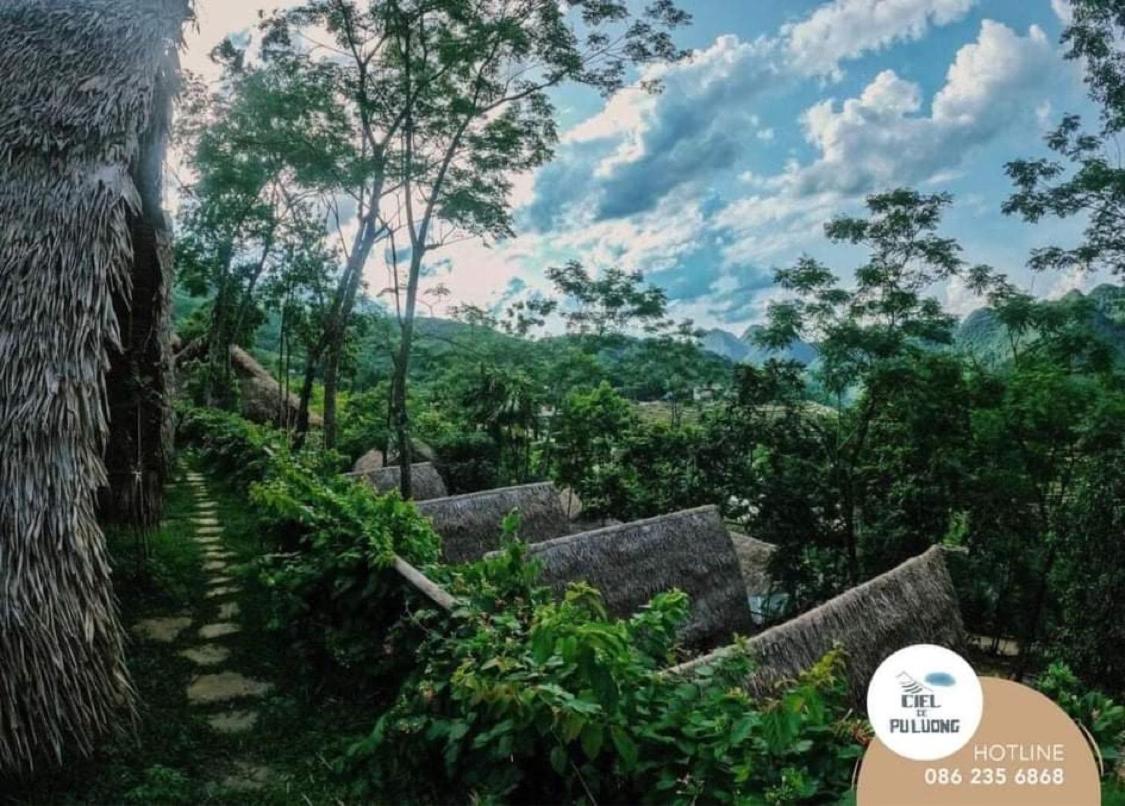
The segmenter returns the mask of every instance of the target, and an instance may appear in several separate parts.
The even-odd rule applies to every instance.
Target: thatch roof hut
[[[411,464],[411,483],[412,501],[422,501],[445,498],[449,495],[443,479],[433,463]],[[399,490],[401,485],[401,467],[396,465],[367,472],[353,473],[348,475],[367,481],[373,488],[382,493]]]
[[[23,770],[43,761],[61,761],[65,747],[88,753],[132,701],[103,536],[94,515],[96,492],[108,482],[104,458],[111,426],[116,436],[127,426],[142,439],[127,449],[130,467],[142,475],[136,495],[150,495],[163,476],[157,442],[165,430],[167,243],[160,211],[159,174],[175,82],[182,24],[190,13],[189,0],[7,0],[0,5],[0,316],[0,622],[0,771]],[[113,364],[115,384],[131,378],[144,381],[141,389],[106,389],[107,369]]]
[[[450,563],[471,562],[500,547],[501,522],[512,510],[518,510],[521,517],[519,535],[526,542],[533,543],[568,534],[570,527],[557,490],[551,482],[491,490],[421,502],[416,505],[419,512],[430,518],[437,533],[442,537],[444,559]]]
[[[713,646],[732,637],[736,633],[750,633],[753,625],[737,556],[717,508],[710,506],[559,538],[530,546],[530,557],[542,563],[544,581],[560,590],[573,581],[584,580],[602,592],[610,613],[625,617],[644,606],[655,594],[677,588],[691,596],[691,615],[680,636],[688,646]]]
[[[772,592],[774,586],[769,571],[769,564],[778,546],[735,532],[730,532],[730,536],[740,567],[746,591],[748,597],[767,596]]]
[[[855,702],[862,704],[869,680],[880,663],[896,650],[911,644],[930,643],[958,650],[964,646],[965,635],[956,594],[945,561],[945,549],[934,548],[798,617],[752,637],[747,646],[758,667],[746,685],[754,693],[764,693],[780,682],[794,678],[839,644],[847,652],[847,670]],[[672,673],[687,674],[737,650],[732,645],[672,669]]]

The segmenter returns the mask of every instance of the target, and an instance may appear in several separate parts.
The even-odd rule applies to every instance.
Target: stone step
[[[212,639],[234,634],[241,632],[241,627],[237,624],[230,622],[218,622],[202,626],[198,631],[199,637],[203,639]]]
[[[224,662],[230,657],[230,649],[214,644],[205,644],[180,651],[178,655],[187,659],[200,666],[213,666]]]
[[[245,698],[258,698],[273,690],[271,684],[246,677],[238,673],[230,671],[198,675],[187,688],[187,699],[192,704],[210,704]]]

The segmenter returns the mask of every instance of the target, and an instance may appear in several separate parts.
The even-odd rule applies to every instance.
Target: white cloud
[[[830,99],[807,109],[803,119],[807,139],[821,151],[817,161],[788,172],[787,179],[798,196],[832,190],[847,194],[862,193],[883,185],[922,183],[937,173],[955,168],[971,149],[992,139],[1001,131],[1023,120],[1035,121],[1034,112],[1059,62],[1043,31],[1034,25],[1023,37],[998,22],[984,20],[977,40],[962,47],[948,71],[945,84],[933,99],[929,116],[921,115],[921,89],[890,70],[882,71],[857,98],[846,99],[841,105]]]
[[[301,0],[220,0],[196,0],[196,26],[188,30],[186,37],[186,46],[182,59],[184,67],[209,79],[217,78],[220,71],[209,57],[210,52],[228,36],[256,28],[263,14],[268,14],[276,10],[296,6]]]
[[[1069,25],[1073,20],[1073,7],[1070,0],[1051,0],[1051,6],[1054,13],[1062,23]]]
[[[839,76],[841,61],[858,57],[869,51],[883,49],[895,43],[920,39],[930,27],[946,25],[963,18],[975,4],[975,0],[834,0],[819,7],[802,21],[784,26],[781,31],[791,62],[797,70],[808,75]]]

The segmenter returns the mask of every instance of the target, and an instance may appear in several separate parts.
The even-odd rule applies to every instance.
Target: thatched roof
[[[244,417],[254,422],[288,428],[297,422],[300,405],[299,397],[291,391],[285,395],[279,382],[248,352],[236,345],[231,347],[231,364],[239,383],[242,413]],[[322,427],[323,418],[314,412],[309,412],[309,424],[313,427]]]
[[[122,652],[123,633],[116,613],[103,537],[94,516],[95,494],[108,481],[103,460],[109,430],[105,376],[112,352],[129,343],[114,303],[128,294],[134,268],[134,221],[147,218],[142,174],[161,154],[151,153],[164,139],[156,133],[176,70],[175,53],[189,9],[187,0],[4,0],[0,8],[0,300],[0,482],[0,770],[25,769],[38,762],[62,759],[64,746],[89,753],[133,699]]]
[[[353,474],[360,474],[372,472],[381,469],[386,465],[384,453],[379,449],[375,448],[362,455],[355,463],[352,469]]]
[[[910,644],[927,643],[958,649],[964,646],[965,635],[955,591],[945,561],[944,548],[934,548],[790,621],[760,633],[747,643],[758,668],[746,685],[755,693],[767,692],[778,682],[794,678],[839,644],[846,650],[848,675],[855,701],[862,703],[869,680],[880,663],[893,652]],[[727,647],[673,669],[672,673],[687,674],[737,650],[733,647]]]
[[[534,543],[567,534],[570,528],[556,488],[551,482],[492,490],[421,502],[417,504],[418,511],[430,518],[437,533],[442,537],[444,559],[450,563],[471,562],[500,547],[501,521],[513,510],[519,510],[521,520],[519,535],[525,542]]]
[[[412,500],[419,501],[445,498],[448,494],[445,484],[440,474],[432,463],[411,464],[411,478]],[[386,493],[400,489],[401,481],[401,467],[396,465],[366,472],[347,474],[354,477],[363,479],[379,492]]]
[[[769,572],[769,563],[778,546],[735,532],[729,532],[740,567],[747,595],[751,597],[768,595],[774,588]]]
[[[609,612],[622,617],[637,611],[656,594],[676,587],[691,596],[691,616],[681,635],[689,646],[712,646],[752,630],[751,615],[738,562],[729,536],[716,507],[705,507],[555,539],[529,547],[530,556],[543,564],[543,579],[560,590],[572,581],[585,580],[603,593]]]

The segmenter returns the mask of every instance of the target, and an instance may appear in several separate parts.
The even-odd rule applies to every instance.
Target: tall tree
[[[311,233],[308,222],[319,217],[324,231],[324,212],[317,202],[315,180],[337,154],[336,107],[322,81],[276,68],[246,67],[244,54],[227,43],[214,53],[224,65],[224,81],[215,92],[195,82],[178,133],[194,176],[181,216],[182,233],[178,244],[182,282],[193,291],[212,294],[211,317],[207,338],[203,396],[209,405],[231,402],[230,348],[242,333],[264,279],[278,269],[292,241],[307,239]]]
[[[366,188],[360,199],[359,227],[349,254],[349,269],[362,270],[376,238],[389,230],[401,233],[406,249],[400,336],[395,363],[393,395],[404,495],[410,495],[410,427],[406,398],[420,281],[427,256],[452,240],[468,237],[500,238],[512,233],[508,201],[512,173],[531,170],[548,159],[557,136],[550,90],[566,82],[586,85],[607,94],[624,87],[630,66],[681,57],[668,32],[689,19],[668,0],[656,0],[635,17],[624,0],[487,0],[471,3],[460,0],[391,0],[361,4],[352,0],[319,0],[272,18],[268,40],[272,54],[309,67],[331,63],[339,96],[345,98]],[[319,43],[311,29],[327,31],[332,43]],[[396,191],[393,213],[383,201],[390,191]],[[330,432],[327,392],[331,384],[326,376],[326,439]]]
[[[1081,214],[1088,218],[1082,243],[1071,247],[1049,246],[1033,251],[1030,262],[1032,269],[1089,270],[1103,268],[1117,274],[1125,274],[1125,168],[1121,167],[1118,137],[1125,127],[1125,4],[1121,0],[1072,0],[1073,18],[1061,37],[1067,47],[1066,58],[1083,62],[1089,95],[1100,108],[1100,125],[1095,131],[1086,129],[1079,115],[1068,114],[1047,138],[1047,145],[1060,159],[1025,159],[1009,162],[1006,169],[1017,189],[1002,207],[1005,213],[1018,215],[1033,223],[1047,216],[1066,218]]]
[[[826,233],[832,241],[864,246],[869,250],[869,260],[855,270],[855,289],[844,288],[835,273],[808,256],[776,274],[778,285],[794,294],[793,299],[770,305],[767,325],[757,337],[765,346],[779,350],[798,340],[816,343],[820,357],[817,376],[844,415],[834,419],[827,452],[839,499],[839,529],[852,582],[859,580],[861,534],[870,484],[863,465],[877,419],[903,385],[902,373],[910,370],[910,359],[923,353],[929,345],[950,344],[954,320],[926,290],[937,282],[968,273],[971,287],[982,290],[992,279],[987,266],[966,267],[956,241],[937,235],[942,212],[952,201],[946,194],[924,195],[906,188],[869,196],[867,218],[840,217],[826,225]],[[855,406],[844,407],[851,395],[859,395]]]

